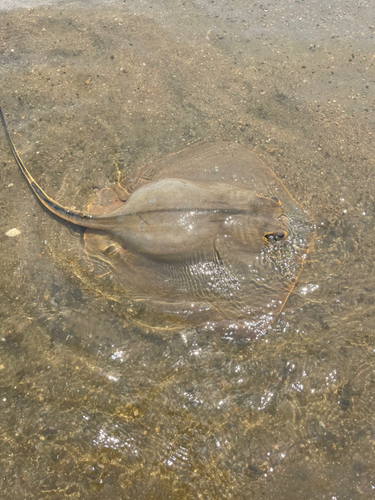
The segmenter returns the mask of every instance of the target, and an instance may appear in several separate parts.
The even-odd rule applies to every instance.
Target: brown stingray
[[[166,317],[170,323],[198,326],[204,329],[223,332],[229,336],[238,333],[247,338],[264,332],[267,326],[277,317],[295,284],[313,236],[312,226],[306,214],[290,195],[281,182],[256,155],[240,144],[222,141],[188,148],[145,167],[113,189],[103,189],[86,213],[67,209],[47,196],[33,179],[23,164],[10,137],[0,109],[0,115],[9,144],[16,161],[38,199],[52,212],[64,219],[87,228],[84,235],[85,249],[96,274],[106,276],[116,281],[132,299],[141,301],[160,316],[160,323]]]

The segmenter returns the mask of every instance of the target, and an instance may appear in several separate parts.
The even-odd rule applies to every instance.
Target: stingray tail
[[[15,146],[10,136],[1,108],[0,109],[0,117],[8,143],[14,158],[20,169],[24,175],[34,193],[39,200],[46,208],[59,217],[72,223],[80,226],[101,229],[103,225],[96,217],[86,213],[69,209],[56,202],[46,194],[36,182],[28,171],[23,163]]]

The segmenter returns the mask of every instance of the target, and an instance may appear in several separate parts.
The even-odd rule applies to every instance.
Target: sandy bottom
[[[251,343],[230,342],[215,332],[203,334],[194,328],[169,329],[126,291],[94,276],[84,253],[82,231],[51,216],[36,201],[9,152],[4,135],[0,135],[2,174],[0,261],[1,474],[3,498],[48,499],[157,499],[347,499],[372,498],[375,436],[374,363],[374,190],[374,48],[373,3],[331,3],[271,1],[264,5],[235,1],[158,2],[133,0],[106,4],[5,1],[0,9],[1,104],[15,143],[33,176],[50,195],[66,206],[83,210],[103,187],[110,187],[149,162],[192,145],[221,139],[243,143],[263,159],[317,224],[317,238],[300,278],[281,315],[265,336]]]

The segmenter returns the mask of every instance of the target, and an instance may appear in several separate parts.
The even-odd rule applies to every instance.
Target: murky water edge
[[[84,209],[101,187],[110,186],[149,161],[180,150],[189,145],[224,139],[243,143],[263,159],[317,223],[317,238],[298,282],[283,311],[266,336],[250,344],[232,342],[191,329],[167,331],[160,325],[148,326],[147,313],[137,303],[91,275],[83,256],[82,231],[49,216],[34,198],[11,157],[3,134],[0,143],[2,192],[1,201],[0,356],[2,497],[7,498],[178,498],[361,499],[373,496],[374,398],[374,215],[374,53],[370,3],[330,2],[330,9],[312,1],[291,3],[284,1],[264,5],[241,2],[131,2],[93,5],[85,2],[9,10],[15,3],[0,12],[1,102],[14,140],[32,174],[49,194],[64,204]],[[4,236],[12,227],[21,231],[17,237]]]

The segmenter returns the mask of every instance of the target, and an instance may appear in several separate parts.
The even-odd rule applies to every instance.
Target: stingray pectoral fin
[[[34,193],[41,203],[53,213],[59,217],[70,222],[84,227],[101,228],[102,224],[96,221],[94,216],[89,214],[66,208],[48,196],[35,181],[23,163],[15,146],[10,136],[1,108],[0,109],[0,117],[9,146],[15,160],[25,177]]]

